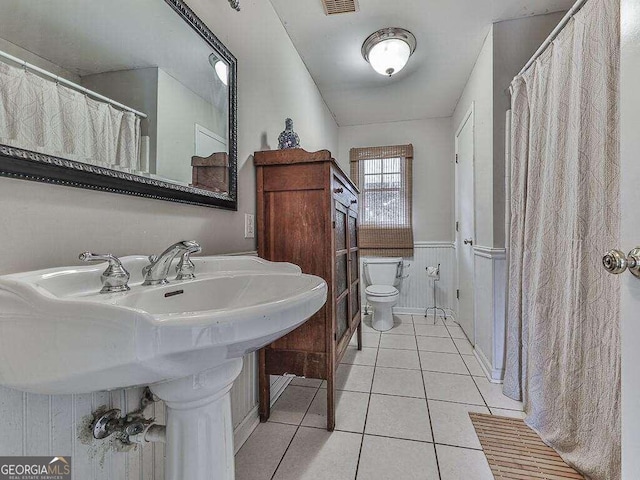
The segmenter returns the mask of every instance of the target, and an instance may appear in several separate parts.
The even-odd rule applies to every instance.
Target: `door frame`
[[[458,216],[459,212],[459,178],[457,158],[459,150],[459,143],[458,138],[469,121],[471,122],[472,144],[471,162],[472,196],[472,210],[473,214],[472,237],[474,241],[474,245],[472,245],[472,262],[471,267],[472,283],[475,279],[475,253],[476,231],[476,216],[475,212],[476,198],[475,156],[476,148],[475,125],[475,101],[472,101],[469,108],[463,117],[455,133],[454,140],[454,177],[455,181],[454,212],[454,246],[456,253],[456,283],[458,291],[460,287],[460,263],[459,250],[462,246],[458,244],[458,232],[455,226],[459,220]],[[476,342],[475,301],[475,284],[474,286],[474,296],[471,308],[473,319],[473,338],[470,340],[474,347]],[[458,316],[460,312],[459,303],[459,298],[457,298],[456,306]]]
[[[629,250],[640,245],[640,227],[637,221],[637,207],[640,202],[640,191],[637,187],[637,181],[640,168],[637,159],[640,142],[638,135],[638,107],[640,103],[640,95],[637,89],[637,80],[640,73],[640,11],[637,0],[621,0],[621,11],[620,104],[620,214],[622,221],[620,227],[620,243],[606,248],[619,248],[626,254]],[[638,344],[640,337],[640,325],[637,308],[640,303],[640,281],[632,276],[628,271],[620,275],[620,303],[621,375],[622,480],[630,480],[640,478],[640,405],[638,401],[640,397],[640,377],[637,366],[640,359]]]

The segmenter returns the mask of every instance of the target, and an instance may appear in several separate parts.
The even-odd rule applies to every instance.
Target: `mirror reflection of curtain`
[[[134,113],[121,111],[106,103],[95,100],[82,93],[42,77],[23,68],[19,68],[0,62],[0,143],[15,147],[104,167],[133,172],[138,169],[140,149],[140,120]]]

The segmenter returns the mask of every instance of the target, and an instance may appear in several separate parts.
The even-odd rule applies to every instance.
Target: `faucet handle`
[[[130,290],[128,283],[130,276],[129,272],[124,267],[119,259],[115,256],[111,254],[96,254],[89,252],[84,252],[79,255],[79,259],[86,262],[97,261],[106,261],[110,264],[101,276],[101,279],[103,286],[100,293],[109,293],[122,292]]]
[[[176,267],[177,277],[176,275],[176,280],[188,280],[195,279],[195,264],[191,261],[190,256],[192,252],[187,251],[182,254],[179,262]]]

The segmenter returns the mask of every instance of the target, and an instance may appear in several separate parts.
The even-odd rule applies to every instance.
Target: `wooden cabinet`
[[[259,256],[272,261],[285,261],[299,265],[304,273],[321,276],[328,284],[328,297],[325,306],[303,325],[261,350],[259,355],[260,415],[262,421],[266,421],[270,414],[269,375],[294,375],[327,380],[327,429],[331,431],[335,425],[335,371],[354,333],[357,332],[357,346],[361,349],[362,334],[361,319],[358,238],[358,190],[335,162],[329,151],[307,152],[301,149],[255,152],[254,159],[257,171],[257,228]]]

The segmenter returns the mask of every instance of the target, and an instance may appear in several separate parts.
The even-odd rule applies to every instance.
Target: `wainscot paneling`
[[[455,316],[457,303],[455,294],[457,282],[456,278],[457,269],[454,244],[445,242],[415,242],[414,247],[414,256],[405,258],[405,266],[409,265],[405,270],[405,276],[400,287],[400,299],[393,311],[398,314],[424,314],[426,308],[433,305],[433,280],[428,277],[426,271],[426,267],[440,265],[440,281],[436,282],[436,295],[438,307],[444,308],[449,313]],[[361,257],[361,272],[363,272],[363,266],[369,257]],[[367,302],[363,291],[363,305]]]
[[[498,383],[502,381],[504,373],[506,322],[506,254],[505,249],[495,249],[486,247],[476,246],[474,250],[474,278],[475,292],[474,299],[476,343],[474,351],[491,382]]]

